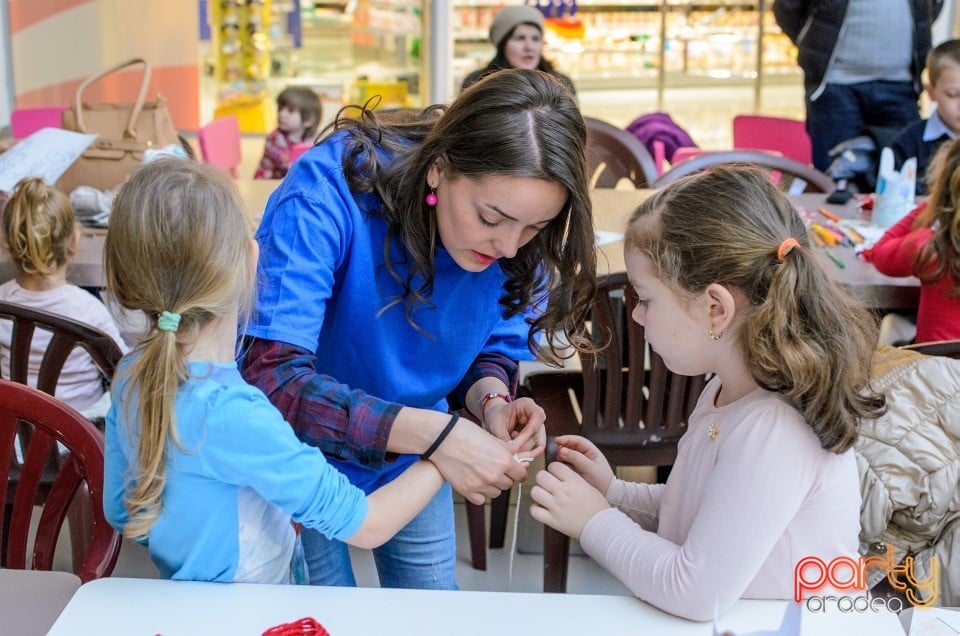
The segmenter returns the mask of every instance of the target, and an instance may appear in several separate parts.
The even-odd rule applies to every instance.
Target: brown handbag
[[[58,180],[56,186],[67,194],[80,185],[91,186],[101,190],[108,190],[122,183],[130,171],[142,162],[144,151],[149,148],[158,148],[181,143],[162,96],[158,96],[156,102],[145,102],[151,75],[151,66],[143,58],[132,58],[83,81],[77,89],[72,107],[63,112],[61,128],[84,133],[95,133],[99,136],[82,155]],[[140,87],[135,103],[82,103],[82,93],[91,84],[113,73],[133,65],[143,65],[143,72]]]

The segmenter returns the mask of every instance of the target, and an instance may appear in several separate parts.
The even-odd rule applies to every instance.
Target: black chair
[[[600,282],[590,313],[590,328],[598,344],[605,345],[598,354],[580,354],[583,372],[567,371],[532,373],[525,380],[526,391],[547,411],[548,437],[546,462],[556,461],[557,449],[554,439],[557,435],[580,434],[596,444],[612,466],[671,466],[676,457],[678,441],[686,429],[686,422],[705,384],[705,376],[688,377],[675,374],[667,369],[661,357],[653,352],[646,343],[643,327],[630,318],[638,299],[624,272],[607,277]],[[570,537],[544,526],[544,592],[563,592],[566,588]],[[579,402],[579,416],[573,401]]]
[[[960,359],[960,340],[945,340],[907,345],[901,348],[918,352],[925,355],[934,356],[941,356],[956,359]]]
[[[680,162],[664,173],[653,184],[654,188],[662,187],[688,175],[713,166],[728,164],[748,164],[771,171],[774,180],[781,189],[795,193],[805,192],[817,192],[830,193],[836,188],[835,183],[825,174],[812,167],[789,158],[762,151],[748,150],[731,150],[733,151],[706,152]],[[803,184],[797,184],[801,179]],[[798,185],[804,185],[801,190]]]

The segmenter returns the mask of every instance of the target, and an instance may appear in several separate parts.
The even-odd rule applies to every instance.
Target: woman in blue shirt
[[[260,244],[259,292],[243,363],[244,377],[265,392],[304,442],[320,447],[349,480],[368,492],[392,480],[425,451],[449,483],[407,527],[375,553],[381,586],[454,589],[455,545],[451,487],[478,504],[525,478],[526,468],[516,457],[539,455],[545,443],[544,411],[528,398],[515,399],[518,360],[554,356],[560,342],[573,341],[596,280],[590,200],[585,174],[585,126],[572,96],[555,78],[535,70],[510,70],[491,75],[461,94],[449,107],[431,107],[423,111],[375,112],[366,108],[339,117],[321,141],[297,162],[270,198],[256,237]],[[346,544],[307,530],[303,538],[312,584],[354,585]],[[449,418],[448,411],[465,408],[483,423],[482,428]]]

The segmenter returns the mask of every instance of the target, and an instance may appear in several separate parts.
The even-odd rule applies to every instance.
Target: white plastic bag
[[[916,174],[917,158],[910,158],[905,161],[899,172],[894,169],[894,158],[893,151],[889,148],[883,148],[880,158],[880,166],[877,181],[876,192],[877,196],[872,215],[872,223],[878,227],[887,228],[893,225],[906,215],[914,206],[916,186]]]

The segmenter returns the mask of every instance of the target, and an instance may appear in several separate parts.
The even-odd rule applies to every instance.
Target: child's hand
[[[536,476],[536,484],[531,490],[532,503],[530,513],[533,518],[575,539],[579,539],[586,524],[594,515],[610,507],[604,496],[568,466],[559,462],[554,462],[545,470],[539,471]]]
[[[491,404],[484,413],[484,424],[488,431],[501,440],[508,441],[513,452],[520,453],[522,457],[533,458],[539,455],[544,451],[546,443],[545,411],[530,398],[519,398],[510,403],[499,402]]]
[[[558,459],[568,464],[592,486],[602,494],[605,495],[615,475],[610,465],[596,446],[586,438],[576,435],[567,435],[565,436],[558,436],[555,440],[559,447],[558,452]]]

